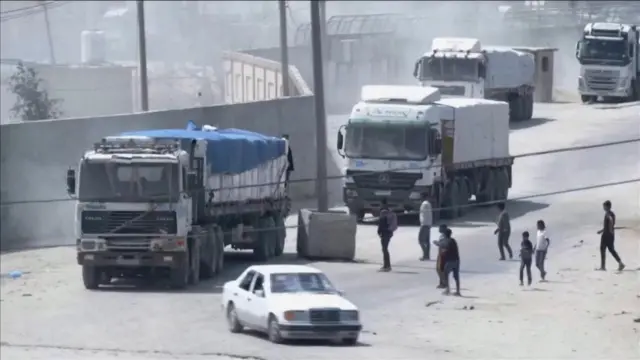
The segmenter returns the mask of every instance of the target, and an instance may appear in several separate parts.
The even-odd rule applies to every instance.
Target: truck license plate
[[[389,196],[391,195],[391,191],[375,191],[375,195],[380,196]]]
[[[137,258],[128,258],[120,257],[116,259],[116,263],[120,265],[132,266],[133,265],[138,265],[140,264],[140,260]]]

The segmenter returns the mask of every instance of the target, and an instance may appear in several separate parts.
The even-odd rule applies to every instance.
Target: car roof
[[[301,265],[254,265],[249,267],[249,270],[254,270],[259,272],[265,275],[269,275],[279,273],[323,273],[320,270],[309,266]]]

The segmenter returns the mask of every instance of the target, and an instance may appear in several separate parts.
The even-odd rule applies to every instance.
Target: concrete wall
[[[42,88],[48,92],[50,98],[61,100],[58,107],[62,112],[65,118],[95,116],[129,113],[136,111],[135,98],[137,94],[137,88],[134,76],[134,68],[118,66],[69,66],[63,65],[55,66],[43,64],[26,64],[35,70],[38,76],[42,81]],[[14,94],[10,92],[7,86],[8,77],[12,71],[8,71],[9,66],[3,66],[1,90],[0,96],[2,100],[0,110],[0,117],[3,123],[13,120],[10,115],[10,109],[15,104],[16,98]]]
[[[115,134],[123,131],[156,128],[183,128],[190,119],[199,124],[211,124],[220,127],[236,127],[274,135],[289,133],[296,166],[292,179],[315,178],[316,163],[314,138],[315,128],[313,117],[313,96],[305,96],[267,101],[228,105],[91,118],[65,119],[2,125],[0,133],[0,191],[2,198],[0,233],[0,248],[4,249],[70,244],[74,243],[73,220],[73,202],[68,200],[65,188],[65,173],[68,168],[76,166],[82,154],[103,136]],[[314,196],[314,182],[292,184],[291,188],[293,200],[300,200]],[[24,201],[33,203],[5,204]],[[39,200],[51,200],[46,203]]]

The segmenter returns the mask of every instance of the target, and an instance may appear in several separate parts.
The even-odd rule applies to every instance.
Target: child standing
[[[522,234],[522,239],[520,253],[520,258],[521,260],[519,276],[520,280],[520,286],[524,286],[523,279],[523,273],[526,268],[528,283],[529,287],[532,282],[531,268],[533,255],[533,245],[529,238],[530,235],[528,231],[524,231]]]
[[[546,226],[543,220],[537,220],[537,236],[535,250],[535,263],[540,272],[541,277],[541,281],[545,281],[546,273],[544,266],[548,248],[550,244],[550,240],[547,233]]]

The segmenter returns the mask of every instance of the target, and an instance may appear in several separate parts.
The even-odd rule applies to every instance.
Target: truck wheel
[[[640,100],[640,86],[638,82],[634,80],[632,80],[631,87],[631,92],[629,100],[631,102]]]
[[[89,265],[82,265],[82,275],[83,281],[85,288],[91,290],[95,290],[99,287],[101,280],[101,275],[102,273],[98,267]]]
[[[455,180],[450,182],[445,186],[444,195],[445,197],[444,208],[442,211],[442,216],[446,219],[452,219],[456,218],[459,210],[458,205],[458,201],[459,193],[458,184]]]
[[[582,103],[588,104],[586,103],[592,103],[596,102],[597,98],[598,97],[586,95],[581,95],[581,99]]]
[[[468,183],[464,177],[457,179],[458,184],[459,194],[459,198],[458,202],[459,206],[458,216],[464,216],[469,210],[468,206],[470,194]]]
[[[495,199],[494,193],[495,189],[495,174],[493,170],[489,170],[486,175],[486,177],[483,188],[481,193],[476,196],[477,201],[479,206],[489,206],[494,205],[490,203]]]
[[[215,233],[215,240],[216,251],[215,256],[217,257],[216,261],[216,265],[214,269],[215,273],[218,274],[222,272],[224,267],[224,255],[225,257],[224,249],[225,251],[224,234],[222,228],[216,226]]]
[[[534,102],[534,98],[533,93],[529,93],[525,98],[526,109],[525,114],[525,120],[531,120],[533,116]]]
[[[365,215],[365,211],[360,209],[355,209],[349,208],[349,214],[354,215],[356,218],[357,223],[363,223],[363,220]]]
[[[280,214],[274,216],[274,223],[276,227],[275,231],[276,235],[276,239],[275,256],[277,257],[282,255],[284,250],[285,243],[286,237],[286,231],[284,219]]]
[[[275,251],[275,244],[276,242],[273,235],[274,233],[274,224],[273,219],[269,217],[265,217],[258,220],[258,229],[257,242],[254,247],[253,254],[257,261],[267,261],[274,255]]]
[[[522,99],[523,98],[518,95],[512,95],[510,99],[509,100],[509,119],[512,123],[513,122],[521,120],[522,116]]]
[[[495,200],[501,201],[505,201],[508,197],[509,184],[509,180],[506,171],[502,170],[496,170],[494,179],[496,179],[495,186]]]
[[[200,259],[200,279],[209,279],[214,276],[217,263],[216,243],[215,230],[218,227],[207,227],[205,236],[207,244],[206,248],[208,253],[202,255]]]
[[[184,289],[187,285],[189,281],[189,274],[191,266],[190,263],[190,258],[188,250],[185,254],[185,258],[178,268],[173,268],[170,273],[171,283],[171,287],[175,289]]]
[[[198,240],[194,240],[193,244],[191,249],[189,249],[190,255],[189,257],[191,261],[189,263],[190,266],[189,273],[188,283],[191,285],[198,285],[200,281],[200,276],[199,265],[201,260],[200,258],[201,253],[200,248],[198,245]]]

